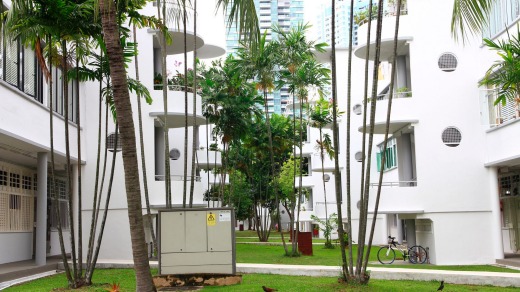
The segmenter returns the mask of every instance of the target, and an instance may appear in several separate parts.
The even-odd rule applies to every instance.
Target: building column
[[[37,205],[36,232],[35,259],[36,265],[40,266],[46,264],[47,244],[47,174],[47,168],[48,154],[44,152],[38,152],[37,157]]]
[[[502,225],[500,205],[498,180],[498,168],[494,167],[490,167],[488,170],[490,181],[490,187],[489,191],[490,197],[490,203],[492,220],[491,225],[492,231],[491,242],[492,240],[493,254],[496,259],[504,259],[504,253],[502,231]]]

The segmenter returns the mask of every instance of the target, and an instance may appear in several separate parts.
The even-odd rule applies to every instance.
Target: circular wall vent
[[[457,147],[460,143],[462,138],[461,133],[457,128],[453,127],[447,127],[442,133],[442,140],[445,145],[451,147]]]
[[[359,151],[355,153],[355,160],[359,162],[362,162],[363,158],[362,153],[363,152]]]
[[[171,149],[169,153],[170,159],[174,160],[178,160],[180,156],[180,151],[178,149],[174,148],[172,149]]]
[[[456,68],[458,63],[457,59],[454,54],[450,53],[444,53],[439,57],[438,61],[438,65],[441,70],[445,72],[451,72],[455,71]]]
[[[354,114],[359,115],[363,114],[362,113],[362,105],[360,104],[356,104],[355,106],[354,104],[352,111],[353,109]]]
[[[358,199],[356,206],[359,211],[361,206],[361,201],[359,200]]]

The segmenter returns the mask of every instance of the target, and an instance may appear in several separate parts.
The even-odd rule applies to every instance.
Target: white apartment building
[[[453,1],[420,1],[408,0],[405,14],[401,16],[399,32],[395,91],[390,122],[390,132],[387,149],[382,149],[386,118],[395,21],[396,17],[390,14],[384,15],[377,103],[375,119],[375,138],[372,159],[370,211],[374,209],[379,169],[383,169],[384,175],[374,243],[383,244],[389,234],[411,245],[417,244],[429,249],[430,263],[441,265],[460,264],[490,264],[510,253],[516,253],[520,248],[519,212],[520,152],[511,140],[518,131],[518,106],[510,100],[505,106],[492,104],[497,96],[493,89],[479,87],[478,83],[498,56],[482,44],[482,36],[477,36],[465,44],[453,40],[450,29]],[[351,116],[353,133],[351,152],[354,240],[357,240],[357,231],[360,167],[356,161],[361,155],[364,66],[367,48],[371,44],[369,57],[373,66],[375,40],[366,41],[367,23],[358,28],[358,45],[354,50],[352,108],[346,109],[347,71],[347,49],[339,48],[337,55],[339,107]],[[511,34],[516,35],[520,6],[519,1],[496,1],[489,30],[485,35],[495,38],[505,38],[505,23]],[[314,213],[324,219],[323,211],[318,209],[316,202],[322,201],[321,175],[317,178],[313,175],[313,189]],[[344,119],[340,127],[341,161],[345,161],[345,126]],[[379,165],[382,150],[387,152],[387,161],[384,166]],[[345,197],[345,173],[342,169],[343,193]],[[312,165],[321,163],[319,158],[312,161]],[[372,27],[375,33],[375,20]],[[333,189],[326,193],[334,194]]]
[[[42,79],[34,53],[17,42],[2,42],[0,53],[2,66],[0,72],[0,94],[2,101],[0,108],[0,226],[0,264],[36,258],[37,264],[44,264],[47,256],[60,254],[56,225],[58,219],[67,231],[70,224],[66,212],[62,212],[62,218],[55,218],[47,183],[50,173],[50,151],[49,102],[52,98],[54,105],[54,146],[58,181],[56,189],[63,210],[67,210],[65,163],[65,149],[63,107],[63,97],[60,88],[60,70],[54,68],[54,85],[53,96],[49,98],[46,82]],[[142,113],[147,177],[152,213],[156,214],[158,210],[165,207],[165,175],[171,175],[173,206],[182,206],[183,184],[187,179],[189,197],[190,177],[185,178],[183,173],[184,155],[188,155],[188,177],[191,173],[192,146],[184,154],[184,92],[177,88],[171,88],[168,93],[168,111],[164,116],[162,90],[154,90],[154,75],[162,71],[158,32],[147,28],[138,29],[137,36],[139,47],[140,80],[150,91],[153,101],[151,106],[142,101]],[[70,146],[73,169],[74,198],[77,199],[77,164],[81,162],[82,180],[82,199],[83,231],[90,229],[95,178],[98,137],[98,112],[99,108],[98,83],[81,83],[79,89],[70,84],[73,97],[70,102]],[[113,118],[108,116],[109,134],[101,139],[101,145],[109,144],[109,166],[114,149],[117,156],[107,223],[99,258],[110,259],[131,259],[132,255],[127,210],[126,195],[121,152],[113,148],[115,126]],[[191,144],[193,130],[201,137],[197,142],[197,171],[194,189],[194,206],[206,206],[207,202],[203,200],[203,193],[215,180],[214,175],[207,176],[204,171],[220,165],[220,155],[209,151],[209,161],[205,151],[206,143],[206,130],[205,119],[202,115],[202,101],[200,95],[196,95],[196,123],[193,122],[193,93],[188,94],[189,138]],[[225,53],[225,29],[223,12],[215,13],[215,0],[211,4],[198,6],[197,53],[200,59],[220,57]],[[168,18],[169,32],[174,41],[167,48],[169,64],[183,53],[183,27],[179,27]],[[162,124],[166,121],[169,128],[169,138],[171,161],[170,173],[166,174],[164,169],[164,140]],[[78,161],[77,144],[77,113],[75,107],[79,96],[80,123],[81,161]],[[194,51],[193,10],[187,28],[188,50]],[[158,10],[153,1],[140,12],[145,15],[156,15]],[[131,94],[134,118],[137,132],[137,97]],[[128,66],[128,76],[135,78],[134,63]],[[84,232],[83,243],[86,248],[88,242],[88,233]],[[103,117],[101,123],[105,124],[105,105],[102,104]],[[188,68],[193,67],[191,55],[188,59]],[[103,202],[106,195],[107,175],[103,197]],[[69,237],[66,233],[65,241],[68,246]],[[152,215],[148,220],[155,220],[156,215]],[[168,9],[172,9],[171,4],[166,2]],[[168,71],[175,72],[170,66]],[[147,241],[152,242],[149,235]]]

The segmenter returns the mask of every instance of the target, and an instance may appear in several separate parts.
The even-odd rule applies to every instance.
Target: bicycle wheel
[[[414,246],[409,249],[409,261],[414,264],[422,264],[426,262],[427,258],[427,253],[425,249],[421,246]]]
[[[385,246],[380,248],[377,255],[378,259],[378,261],[382,264],[391,264],[394,262],[396,255],[395,256],[395,251],[387,246]]]

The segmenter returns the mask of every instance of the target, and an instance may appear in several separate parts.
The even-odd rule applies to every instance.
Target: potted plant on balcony
[[[505,106],[508,99],[516,103],[516,118],[520,116],[519,112],[520,94],[520,31],[517,31],[517,36],[510,36],[508,32],[508,39],[494,41],[490,39],[485,39],[483,40],[486,46],[492,50],[495,50],[500,57],[488,70],[484,78],[478,84],[482,86],[491,86],[497,88],[497,97],[494,103],[496,105],[500,103]]]

